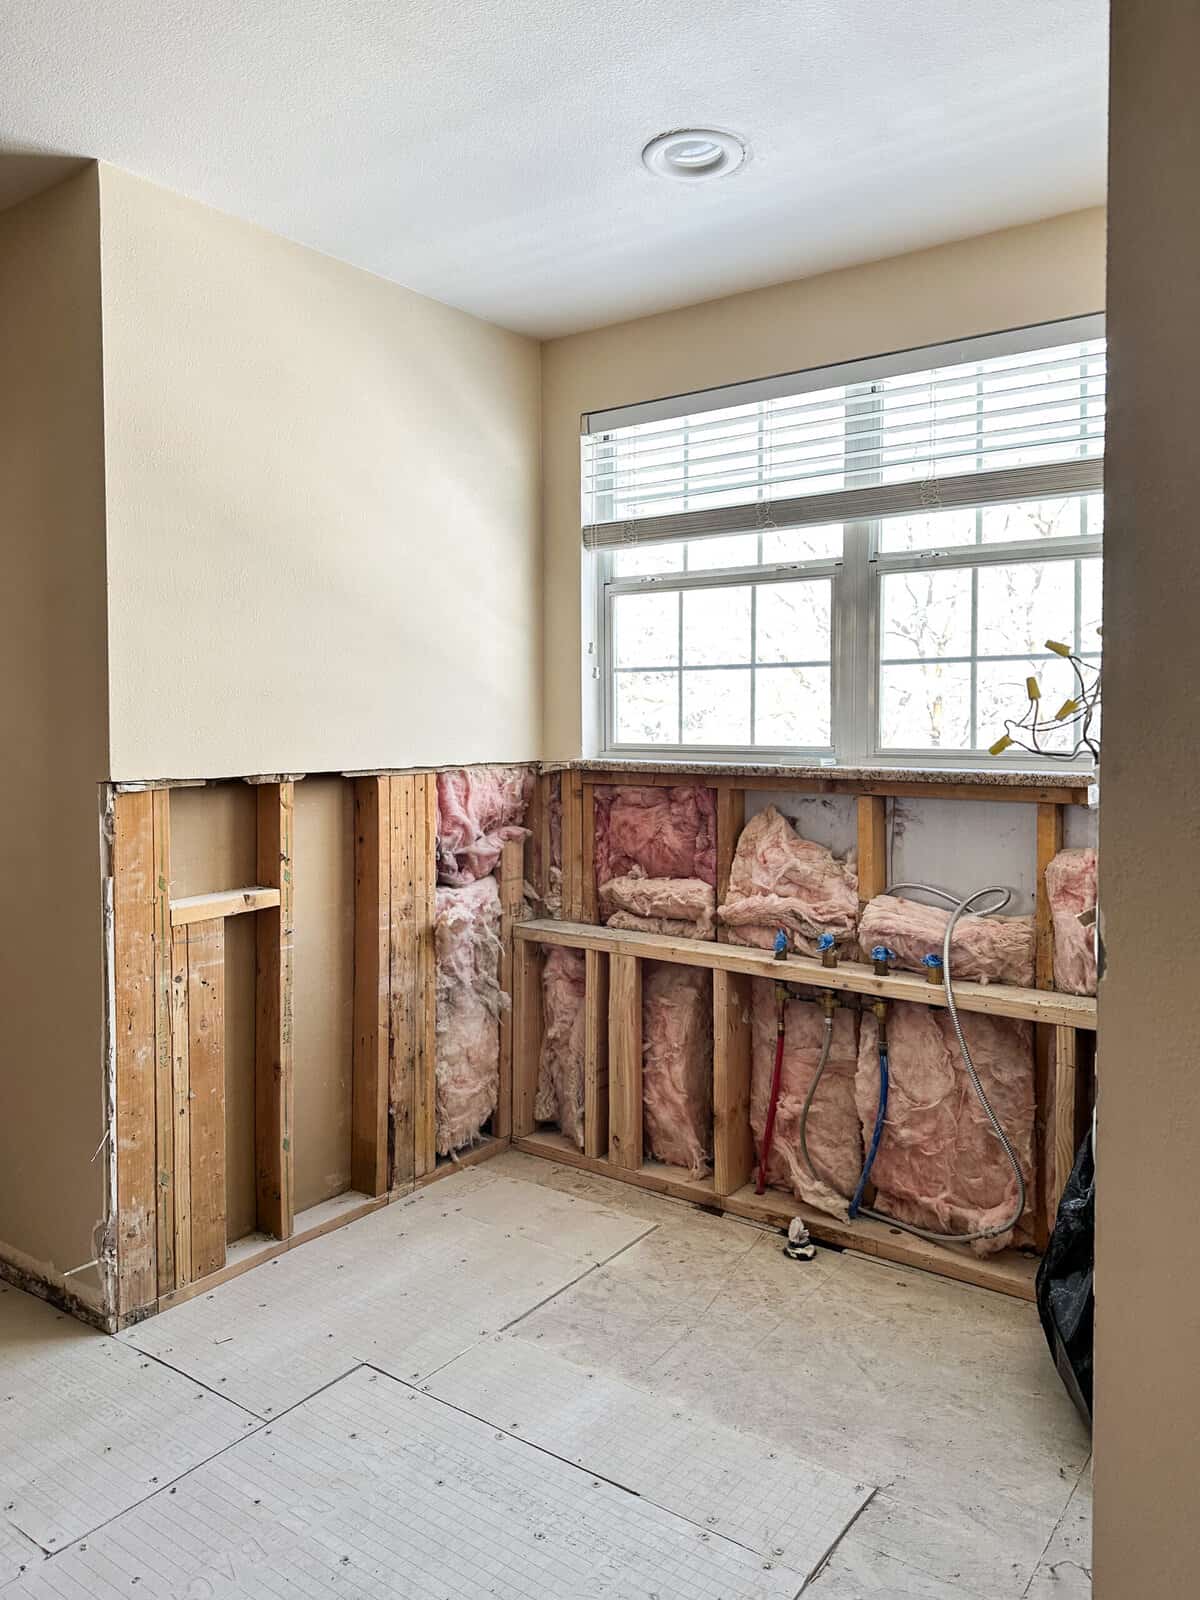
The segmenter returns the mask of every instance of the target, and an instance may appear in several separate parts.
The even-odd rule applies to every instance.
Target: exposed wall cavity
[[[916,798],[888,800],[889,882],[922,882],[964,895],[994,883],[1014,890],[1008,913],[1027,916],[1035,910],[1036,806],[1012,802]],[[746,820],[772,805],[792,820],[801,835],[843,857],[854,851],[857,845],[856,800],[849,796],[800,796],[784,791],[746,793]],[[1077,805],[1065,808],[1064,841],[1071,848],[1096,844],[1098,811]]]

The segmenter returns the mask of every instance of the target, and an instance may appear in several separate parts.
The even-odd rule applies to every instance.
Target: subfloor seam
[[[508,1438],[589,1477],[595,1483],[603,1482],[659,1510],[676,1520],[694,1528],[706,1539],[716,1539],[752,1555],[770,1567],[776,1566],[796,1576],[801,1581],[795,1596],[800,1595],[808,1580],[806,1573],[780,1560],[766,1558],[763,1552],[726,1533],[714,1533],[711,1528],[635,1489],[620,1480],[565,1456],[546,1446],[488,1418],[471,1411],[415,1383],[400,1379],[382,1369],[372,1369],[378,1373],[457,1414],[471,1419],[492,1430],[496,1435]]]
[[[506,1333],[593,1274],[602,1270],[645,1239],[659,1227],[658,1223],[650,1223],[645,1231],[602,1260],[592,1263],[576,1277],[561,1285],[539,1301],[502,1326],[497,1332]]]
[[[1029,1595],[1047,1554],[1064,1521],[1076,1493],[1091,1464],[1092,1456],[1090,1451],[1067,1495],[1062,1509],[1044,1546],[1033,1566],[1029,1580],[1022,1592],[1022,1600],[1026,1600]],[[1067,1559],[1054,1565],[1076,1565],[1091,1578],[1091,1571],[1079,1563]]]

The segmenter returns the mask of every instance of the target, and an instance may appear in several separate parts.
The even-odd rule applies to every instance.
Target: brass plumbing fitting
[[[887,1025],[888,1003],[885,999],[876,999],[871,1006],[877,1022],[878,1041],[880,1048],[885,1048],[887,1043]]]

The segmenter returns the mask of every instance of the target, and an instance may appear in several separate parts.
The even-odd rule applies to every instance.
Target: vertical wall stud
[[[172,934],[170,911],[170,790],[153,790],[154,910],[154,986],[156,1106],[157,1280],[159,1296],[176,1288],[175,1241],[174,1097],[171,1025],[172,995]]]
[[[859,896],[860,906],[886,890],[888,882],[886,799],[882,796],[862,795],[857,798],[857,845]]]
[[[588,950],[585,955],[584,1128],[584,1151],[590,1157],[607,1158],[609,1145],[609,1052],[608,1048],[609,982],[608,957],[603,952]]]
[[[1035,1025],[1035,1129],[1034,1148],[1039,1157],[1037,1194],[1031,1198],[1035,1243],[1044,1250],[1049,1238],[1047,1219],[1051,1196],[1056,1190],[1056,1176],[1048,1170],[1047,1151],[1056,1148],[1056,1141],[1048,1135],[1053,1080],[1056,1029],[1049,1025]],[[1063,809],[1052,801],[1037,804],[1036,832],[1035,975],[1036,988],[1051,990],[1054,986],[1054,952],[1053,921],[1046,881],[1046,869],[1063,845]]]
[[[224,1266],[226,1249],[225,1156],[224,948],[224,920],[211,920],[192,924],[187,931],[188,1049],[189,1070],[188,1101],[192,1275],[197,1280]]]
[[[539,946],[519,937],[514,942],[513,981],[513,1067],[512,1136],[517,1139],[531,1134],[535,1127],[534,1111],[543,1028],[542,953]]]
[[[633,1170],[640,1169],[643,1163],[643,1133],[642,976],[640,960],[633,955],[613,954],[610,958],[609,991],[609,1035],[610,1101],[609,1156],[614,1165]]]
[[[716,902],[719,907],[727,899],[730,874],[738,840],[744,827],[745,817],[745,790],[723,787],[716,791]],[[724,943],[728,937],[727,930],[718,922],[716,933],[717,940]]]
[[[191,1209],[190,1104],[190,1032],[189,1025],[188,926],[179,926],[172,929],[170,978],[171,994],[172,1102],[170,1120],[173,1155],[174,1192],[172,1216],[175,1287],[183,1287],[193,1280]]]
[[[717,1194],[732,1194],[750,1180],[754,1165],[754,1150],[750,1118],[751,1060],[751,977],[715,969],[712,975],[714,1016],[714,1183]]]
[[[585,845],[583,835],[583,787],[581,775],[577,770],[563,769],[560,776],[561,813],[562,884],[562,916],[564,920],[577,922],[583,919],[583,858]],[[589,845],[589,855],[593,847]]]
[[[580,807],[581,827],[579,856],[580,860],[580,915],[582,921],[592,924],[598,923],[598,898],[594,854],[595,814],[595,785],[582,781],[580,791]]]
[[[511,998],[514,968],[514,928],[522,914],[524,884],[524,841],[513,840],[504,843],[499,864],[499,888],[501,907],[501,947],[499,981],[501,990]],[[510,1138],[513,1122],[513,1055],[514,1035],[512,1005],[499,1014],[499,1083],[497,1107],[493,1121],[493,1132],[497,1138]]]
[[[393,776],[390,781],[390,918],[388,952],[389,988],[389,1081],[388,1096],[392,1146],[390,1183],[395,1189],[407,1186],[415,1178],[415,1129],[417,1082],[417,1006],[416,829],[418,787],[424,780],[411,774]]]
[[[1045,1142],[1048,1155],[1052,1149],[1052,1170],[1045,1186],[1045,1218],[1047,1229],[1052,1230],[1055,1223],[1058,1205],[1075,1160],[1077,1141],[1077,1093],[1078,1033],[1073,1027],[1059,1026],[1054,1029],[1054,1110],[1053,1139]]]
[[[113,874],[116,1079],[116,1118],[118,1315],[125,1316],[156,1304],[158,1288],[156,1236],[158,1221],[156,1109],[155,926],[155,878],[153,794],[145,791],[116,795],[114,806]]]
[[[414,781],[414,820],[415,1024],[414,1168],[417,1178],[431,1172],[436,1164],[436,958],[435,931],[437,868],[437,788],[436,773],[418,774]]]
[[[294,1153],[292,1147],[294,1091],[292,966],[294,926],[293,846],[293,782],[257,785],[257,882],[280,890],[280,905],[256,913],[257,954],[255,1112],[257,1219],[259,1230],[279,1238],[290,1238],[294,1223]]]
[[[352,1128],[351,1133],[351,1185],[356,1191],[373,1196],[385,1193],[388,1184],[389,1041],[390,1037],[392,846],[392,778],[366,777],[354,780],[355,869]]]

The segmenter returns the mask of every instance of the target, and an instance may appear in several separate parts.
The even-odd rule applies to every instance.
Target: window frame
[[[883,580],[894,573],[966,569],[974,574],[988,566],[1038,565],[1063,560],[1078,562],[1102,556],[1103,534],[1076,534],[1041,539],[968,544],[929,550],[883,551],[880,547],[883,518],[843,523],[842,557],[676,573],[620,576],[615,571],[615,548],[602,548],[593,553],[597,659],[591,675],[598,694],[592,712],[600,737],[601,759],[705,760],[741,764],[907,767],[965,769],[991,768],[1088,769],[1094,764],[1086,753],[1071,760],[1017,751],[993,758],[982,745],[972,749],[884,748],[881,741]],[[615,599],[625,593],[678,592],[707,587],[740,587],[821,578],[831,579],[830,716],[831,745],[823,748],[753,744],[641,744],[615,740],[616,674],[613,613]],[[864,419],[878,410],[879,381],[848,386],[847,401],[861,400]],[[1060,497],[1049,486],[1039,494],[1039,500],[1069,499],[1103,492],[1064,487]],[[762,533],[788,525],[774,522],[765,503],[759,517],[759,553]],[[1031,659],[1022,651],[1007,657],[981,657],[974,649],[968,661]],[[678,662],[682,719],[682,673],[688,669]],[[752,697],[750,732],[752,739],[754,704]],[[1010,504],[1034,503],[1015,499]]]

